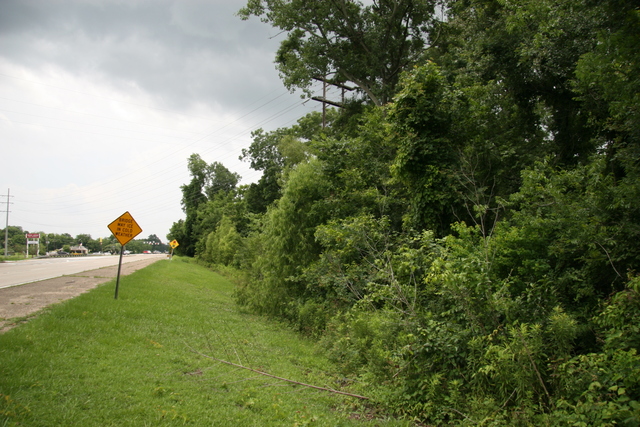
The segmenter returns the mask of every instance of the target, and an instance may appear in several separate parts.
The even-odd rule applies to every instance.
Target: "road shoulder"
[[[0,333],[3,333],[27,321],[45,307],[77,296],[104,283],[116,278],[118,266],[117,265],[46,280],[0,289]],[[127,275],[162,259],[154,258],[146,260],[141,260],[123,264],[121,270],[121,275]]]

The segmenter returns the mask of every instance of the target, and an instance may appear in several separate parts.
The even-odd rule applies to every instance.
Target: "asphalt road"
[[[62,258],[33,259],[21,261],[0,263],[0,289],[48,279],[68,275],[75,274],[104,267],[117,265],[119,260],[119,255],[107,255],[103,256],[68,257]],[[127,255],[123,256],[123,264],[146,259],[165,259],[167,254],[140,254],[138,255]]]

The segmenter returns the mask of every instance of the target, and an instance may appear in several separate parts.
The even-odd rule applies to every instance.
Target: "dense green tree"
[[[208,263],[215,264],[239,266],[239,255],[242,248],[242,238],[236,229],[235,225],[231,218],[224,216],[219,222],[215,231],[210,232],[206,238],[205,247],[199,254],[200,258]]]
[[[204,191],[208,199],[211,200],[218,194],[223,192],[228,193],[234,191],[239,181],[240,177],[238,174],[230,171],[220,162],[214,162],[208,166],[207,182]]]
[[[2,253],[4,256],[4,239],[6,234],[8,238],[7,245],[7,249],[9,253],[24,253],[26,245],[25,232],[20,226],[9,226],[5,229],[2,229],[1,233],[3,245]]]
[[[146,239],[142,239],[146,246],[145,250],[165,252],[169,246],[165,243],[163,243],[161,239],[155,234],[150,234]]]
[[[158,244],[162,243],[161,239],[157,236],[154,234],[150,234],[146,239],[146,241]]]
[[[119,243],[113,234],[110,234],[107,238],[103,238],[102,245],[102,250],[105,252],[109,252],[113,254],[119,253],[120,248],[120,244]]]
[[[192,154],[188,160],[188,167],[192,178],[190,183],[181,187],[183,193],[182,204],[186,217],[182,226],[176,226],[176,230],[172,230],[171,235],[177,240],[176,234],[180,236],[181,253],[190,256],[195,256],[198,241],[203,236],[202,217],[199,213],[203,205],[219,196],[223,197],[235,191],[240,176],[228,170],[225,166],[218,162],[214,162],[209,165],[197,154]],[[177,230],[182,227],[181,233]]]
[[[333,190],[326,201],[332,208],[332,218],[337,219],[355,216],[360,214],[389,217],[396,229],[400,228],[406,207],[404,188],[392,181],[390,165],[396,154],[397,147],[385,117],[385,110],[380,108],[367,108],[362,111],[350,132],[333,136],[328,136],[311,142],[316,158],[322,160],[324,176]]]
[[[244,192],[244,187],[235,191],[218,193],[213,199],[200,206],[197,212],[197,227],[193,230],[199,239],[196,248],[196,253],[198,256],[206,254],[207,235],[217,230],[221,222],[225,218],[233,223],[234,230],[246,236],[250,220],[248,217],[246,200],[243,196]]]
[[[440,26],[440,36],[435,42],[434,59],[447,69],[448,76],[467,86],[473,84],[501,84],[506,95],[511,97],[527,127],[535,126],[546,132],[546,154],[552,154],[558,162],[569,165],[584,162],[596,147],[592,138],[593,134],[572,85],[577,63],[581,56],[596,46],[596,33],[601,27],[602,10],[589,0],[535,0],[520,2],[489,0],[453,0],[448,2],[449,20]]]
[[[89,234],[80,234],[76,236],[74,240],[77,245],[78,243],[78,245],[82,243],[85,247],[86,246],[93,240]]]
[[[182,242],[185,242],[187,240],[185,234],[184,220],[181,219],[173,223],[167,236],[167,240],[171,241],[176,240],[180,245],[175,249],[175,253],[182,255],[187,255],[185,251],[182,248]]]
[[[266,133],[262,128],[252,132],[253,143],[247,148],[242,150],[241,160],[249,161],[251,169],[264,172],[258,182],[250,184],[245,194],[249,211],[255,213],[264,213],[269,205],[275,201],[281,194],[281,180],[283,174],[297,164],[305,160],[309,154],[309,148],[306,142],[313,138],[320,129],[320,125],[317,114],[311,114],[299,119],[298,124],[288,128],[282,128]]]
[[[275,169],[271,169],[264,171],[258,182],[249,184],[245,196],[249,211],[253,213],[264,213],[270,204],[278,198],[281,189],[277,179],[279,175]]]
[[[296,308],[294,302],[305,294],[305,285],[300,276],[304,268],[319,256],[320,247],[314,237],[315,228],[327,220],[329,214],[328,207],[324,200],[330,190],[328,184],[322,175],[322,166],[320,160],[312,159],[308,162],[301,163],[289,174],[283,190],[283,195],[267,213],[260,237],[262,244],[263,253],[256,259],[253,267],[253,279],[241,293],[242,299],[263,313],[285,315],[295,318]]]
[[[69,246],[75,244],[75,239],[71,235],[67,233],[60,234],[52,233],[47,234],[43,234],[41,238],[46,245],[48,251],[61,250],[65,245]]]
[[[246,277],[237,291],[238,301],[260,312],[285,317],[302,331],[319,337],[348,377],[355,377],[375,403],[424,425],[637,425],[640,421],[640,400],[638,303],[640,262],[639,67],[640,14],[635,0],[452,0],[444,2],[447,19],[433,23],[430,2],[374,1],[372,5],[340,0],[326,2],[251,0],[241,14],[258,16],[289,33],[279,52],[278,66],[288,87],[305,87],[313,75],[337,71],[341,82],[363,72],[360,89],[374,102],[348,102],[341,111],[330,111],[326,129],[321,128],[318,113],[304,117],[295,126],[270,132],[258,131],[242,157],[263,174],[259,182],[230,192],[207,193],[211,169],[202,161],[203,180],[194,179],[191,235],[198,258],[207,263],[243,268]],[[391,78],[392,56],[400,58],[415,48],[398,76]],[[172,227],[173,236],[185,236],[185,221]],[[400,15],[407,20],[393,29],[385,26]],[[364,58],[361,50],[374,46],[377,54]],[[392,46],[406,46],[406,52],[388,52]],[[396,43],[404,27],[407,44]],[[375,42],[386,30],[391,40]],[[408,15],[407,5],[423,15]]]
[[[598,31],[598,44],[594,49],[581,57],[576,70],[575,85],[586,111],[598,136],[598,145],[607,150],[610,172],[619,178],[628,173],[637,175],[637,164],[634,160],[640,157],[640,57],[637,47],[637,41],[640,36],[640,15],[636,1],[603,1],[600,9],[605,25]]]
[[[393,166],[394,173],[398,180],[409,189],[412,200],[411,218],[410,225],[414,227],[434,229],[443,234],[453,220],[452,206],[456,201],[456,186],[451,174],[458,160],[458,152],[461,148],[460,142],[452,132],[452,126],[455,116],[456,98],[454,92],[450,90],[438,67],[430,62],[423,66],[414,68],[405,78],[391,108],[389,113],[393,137],[398,147]]]
[[[137,254],[143,253],[144,250],[148,250],[148,245],[146,245],[144,241],[133,239],[128,242],[124,247],[124,248],[132,253]]]
[[[186,215],[186,219],[182,225],[183,230],[181,237],[181,252],[187,256],[191,256],[195,255],[195,246],[197,242],[197,236],[194,235],[194,230],[197,224],[197,212],[198,208],[201,204],[206,202],[207,198],[204,193],[207,180],[208,164],[197,154],[192,154],[188,160],[188,168],[192,178],[189,184],[184,184],[181,188],[183,194],[182,201],[182,208]]]
[[[266,133],[261,129],[252,132],[253,143],[247,148],[242,150],[241,160],[249,160],[251,168],[257,171],[262,171],[262,175],[257,183],[252,183],[248,189],[246,195],[249,211],[256,213],[264,213],[269,205],[280,196],[280,184],[278,182],[284,166],[284,160],[278,149],[278,141],[285,135],[285,131],[281,129],[272,132]]]
[[[333,81],[340,82],[351,81],[373,104],[382,105],[390,100],[401,72],[409,68],[421,54],[426,44],[426,30],[432,25],[436,1],[392,0],[377,0],[366,6],[359,1],[347,0],[316,1],[312,0],[279,1],[275,0],[249,0],[239,14],[244,20],[254,15],[288,34],[282,43],[276,57],[276,64],[285,85],[289,89],[308,88],[314,78],[331,75]]]

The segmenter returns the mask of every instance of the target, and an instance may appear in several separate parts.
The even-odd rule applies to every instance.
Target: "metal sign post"
[[[124,253],[125,247],[124,245],[121,245],[121,251],[120,249],[118,268],[116,283],[114,299],[118,299],[119,283],[121,269],[123,253]]]
[[[141,232],[143,231],[133,218],[128,211],[108,225],[108,227],[112,233],[120,243],[121,247],[116,284],[115,295],[114,299],[118,298],[119,283],[121,268],[123,254],[125,250],[125,245]]]

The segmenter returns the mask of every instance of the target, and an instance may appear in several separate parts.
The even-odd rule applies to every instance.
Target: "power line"
[[[40,223],[53,221],[37,221],[45,211],[48,215],[71,215],[74,226],[83,226],[95,227],[100,220],[82,221],[83,218],[105,209],[112,202],[120,202],[121,198],[134,201],[150,214],[163,211],[169,207],[179,205],[179,185],[187,181],[180,181],[189,178],[185,171],[177,172],[184,167],[184,162],[176,162],[168,168],[151,167],[166,159],[173,158],[196,144],[209,138],[215,138],[215,142],[211,143],[205,148],[196,151],[205,154],[212,153],[227,145],[237,142],[243,142],[245,137],[250,131],[273,121],[289,113],[305,103],[301,101],[290,103],[288,98],[283,98],[287,92],[274,94],[275,90],[248,105],[252,107],[244,109],[244,114],[234,120],[221,121],[209,127],[209,132],[196,132],[185,130],[175,130],[193,136],[180,139],[176,146],[167,149],[157,150],[152,158],[146,160],[136,171],[89,186],[82,186],[69,191],[65,189],[62,193],[56,189],[57,194],[44,203],[34,199],[36,192],[22,197],[18,217],[33,225],[56,228],[60,226]],[[158,183],[165,188],[173,182],[176,188],[175,196],[178,200],[170,202],[165,197],[161,198],[148,191],[144,193],[145,197],[139,197],[139,188],[151,181]],[[223,161],[239,155],[237,148],[216,156],[216,161]],[[242,126],[245,130],[223,134],[224,130],[230,128],[233,124],[246,121]],[[151,172],[140,179],[131,180],[139,170],[148,168]],[[254,113],[269,107],[269,116],[263,118]],[[117,190],[111,188],[126,180],[128,184]],[[127,121],[125,122],[144,126],[153,126],[146,123]],[[36,209],[24,210],[24,204],[33,206],[38,205]],[[173,135],[159,135],[158,139],[164,137],[177,138]],[[249,172],[250,176],[257,176],[261,172]],[[56,120],[52,117],[35,116],[45,119]],[[290,119],[288,123],[298,120],[303,114],[294,119]],[[112,138],[116,135],[101,135]],[[61,129],[67,131],[78,131],[71,129]],[[78,113],[67,109],[69,113]],[[132,140],[137,138],[127,135]],[[76,199],[83,195],[83,200]],[[172,192],[171,198],[175,200]]]

